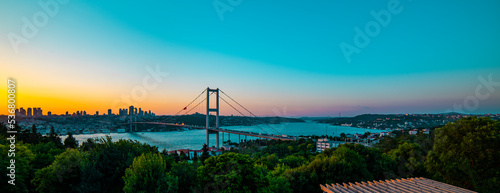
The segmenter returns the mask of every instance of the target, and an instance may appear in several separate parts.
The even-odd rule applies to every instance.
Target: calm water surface
[[[149,144],[154,146],[158,146],[160,151],[164,149],[168,150],[187,149],[201,149],[204,143],[206,143],[206,130],[188,130],[186,131],[158,132],[117,133],[103,134],[87,134],[73,135],[81,143],[89,138],[103,137],[107,135],[111,136],[114,142],[120,139],[130,139]],[[308,121],[309,122],[297,123],[286,123],[270,125],[246,126],[228,126],[223,128],[227,129],[253,132],[257,133],[282,134],[295,136],[304,135],[329,135],[338,136],[342,133],[351,134],[362,134],[366,132],[375,133],[383,132],[385,130],[377,130],[339,126],[335,126]],[[233,134],[229,135],[224,133],[224,140],[227,141],[229,137],[233,142],[238,141],[238,135]],[[215,146],[216,140],[215,135],[210,135],[210,146]],[[222,146],[222,135],[220,134],[220,146]],[[256,137],[249,137],[248,135],[247,140],[256,139]],[[245,136],[241,136],[241,140],[245,139]],[[66,136],[62,136],[63,140],[67,137]]]

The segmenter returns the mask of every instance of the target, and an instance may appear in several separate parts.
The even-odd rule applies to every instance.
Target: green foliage
[[[305,158],[301,156],[289,155],[291,156],[287,156],[279,161],[282,163],[283,163],[292,168],[295,168],[308,163],[308,160]]]
[[[273,154],[269,155],[261,157],[254,162],[257,164],[263,164],[267,166],[267,168],[272,170],[278,164],[279,160],[278,156],[274,155],[276,154]]]
[[[76,148],[78,147],[78,143],[76,139],[74,138],[72,133],[70,132],[67,137],[64,141],[64,146],[67,148]]]
[[[80,166],[82,159],[83,155],[79,151],[75,149],[68,149],[63,153],[56,156],[54,163],[36,172],[35,177],[32,182],[36,186],[36,190],[40,192],[77,192],[77,186],[81,180]]]
[[[293,192],[291,188],[290,189],[290,184],[286,178],[282,176],[270,176],[268,175],[267,177],[270,185],[269,186],[268,188],[269,192],[276,192],[285,193],[289,193]]]
[[[178,154],[180,154],[179,157],[180,160],[182,161],[189,160],[189,157],[182,151]]]
[[[210,156],[208,152],[208,148],[207,144],[204,144],[202,148],[202,152],[203,150],[201,157],[200,155],[200,160],[203,165],[205,161],[205,160],[209,158]]]
[[[281,175],[290,183],[290,189],[297,193],[304,192],[319,192],[320,190],[319,186],[318,185],[319,183],[317,174],[308,170],[306,165],[302,166],[298,168],[288,169]]]
[[[24,143],[31,144],[37,144],[41,142],[42,142],[42,135],[39,133],[37,131],[36,125],[32,125],[31,130],[23,130],[23,131],[18,133],[16,137],[17,137],[19,141],[23,141]],[[20,127],[16,127],[16,130],[21,131],[21,129]]]
[[[418,176],[429,177],[455,185],[483,192],[493,192],[500,189],[498,179],[500,169],[498,163],[500,146],[499,142],[500,122],[489,119],[472,117],[463,119],[436,130],[429,135],[420,133],[412,135],[402,132],[394,132],[396,137],[384,137],[374,148],[356,144],[347,144],[318,153],[312,151],[316,148],[314,140],[321,136],[314,136],[293,141],[246,140],[239,144],[240,149],[234,149],[227,151],[222,155],[210,157],[208,147],[204,144],[202,156],[193,156],[193,164],[183,160],[189,159],[185,154],[169,154],[164,149],[160,155],[156,147],[130,140],[120,140],[113,142],[110,137],[95,139],[87,139],[78,150],[72,148],[64,149],[65,146],[78,148],[78,144],[70,134],[62,144],[59,136],[52,130],[50,135],[42,136],[36,132],[37,128],[33,125],[31,129],[18,133],[16,147],[16,186],[1,186],[0,192],[170,192],[212,192],[216,191],[229,192],[315,192],[320,191],[318,184],[349,182]],[[1,124],[0,153],[7,156],[10,144],[6,139],[6,128]],[[10,158],[6,156],[0,156],[0,165],[6,173]],[[0,180],[7,181],[9,177],[2,175]],[[260,149],[260,143],[265,143],[267,147]]]
[[[282,164],[278,164],[273,171],[267,173],[266,179],[267,178],[269,182],[269,192],[281,192],[290,193],[294,191],[291,188],[290,182],[288,182],[287,178],[284,177],[283,174],[286,171],[290,169],[290,167],[286,165]]]
[[[393,172],[396,168],[396,162],[389,157],[388,155],[383,153],[380,149],[376,148],[366,147],[360,144],[344,144],[343,147],[346,147],[354,151],[358,154],[365,159],[368,171],[372,174],[375,180],[380,180],[387,179],[395,177],[394,172]]]
[[[346,147],[341,146],[335,150],[331,156],[317,156],[307,167],[308,171],[312,172],[318,175],[319,183],[335,183],[350,182],[372,180],[373,176],[369,172],[366,165],[365,159],[358,154],[354,151]]]
[[[435,179],[442,179],[447,183],[482,192],[497,192],[500,188],[500,164],[497,163],[500,158],[500,122],[486,118],[468,117],[460,120],[454,123],[450,123],[442,127],[435,130],[435,140],[434,147],[429,154],[425,164],[427,168],[430,172],[435,172]]]
[[[400,142],[397,138],[392,137],[388,136],[385,136],[380,139],[379,143],[375,144],[375,148],[376,147],[380,149],[385,153],[387,153],[393,149],[395,149],[399,146]]]
[[[28,192],[30,181],[30,166],[35,157],[35,156],[31,151],[26,144],[17,142],[15,145],[15,152],[8,152],[11,148],[9,143],[8,145],[0,144],[0,162],[1,172],[0,179],[3,184],[0,188],[0,192]],[[15,181],[12,182],[16,185],[12,185],[7,183],[11,178],[6,174],[10,174],[11,169],[7,168],[11,166],[11,159],[14,160],[15,170]],[[10,153],[16,153],[11,157],[7,156]]]
[[[171,174],[177,177],[178,177],[178,183],[179,187],[178,192],[189,192],[195,188],[196,188],[196,171],[200,164],[196,162],[192,164],[187,162],[188,161],[180,161],[182,162],[173,163],[172,168],[170,171]]]
[[[178,179],[174,176],[167,172],[167,168],[162,156],[158,154],[147,153],[135,158],[131,166],[125,170],[125,175],[123,178],[125,186],[124,185],[123,191],[127,193],[134,193],[138,192],[140,193],[153,192],[157,193],[164,192],[164,193],[171,192],[176,192],[178,188]]]
[[[179,155],[176,150],[174,153],[169,154],[169,158],[170,156],[175,162],[179,162],[181,160]]]
[[[66,151],[64,150],[66,149],[61,149],[56,146],[53,142],[49,142],[47,143],[39,143],[35,145],[30,145],[29,148],[35,155],[35,158],[31,164],[32,168],[32,169],[36,170],[41,169],[48,166],[54,162],[56,156]]]
[[[64,148],[64,146],[60,137],[57,133],[56,135],[54,128],[51,128],[48,136],[44,136],[42,140],[46,143],[51,142],[52,142],[59,148]]]
[[[157,147],[130,140],[125,140],[121,139],[115,142],[112,142],[111,137],[107,136],[105,140],[104,138],[93,140],[89,143],[92,147],[88,155],[84,157],[82,168],[82,181],[80,185],[80,190],[86,190],[86,192],[115,192],[120,191],[124,188],[124,183],[122,179],[125,173],[125,171],[132,163],[135,157],[148,153],[158,153]]]
[[[391,150],[388,154],[392,160],[394,160],[398,165],[397,175],[401,176],[402,178],[427,176],[425,170],[424,166],[423,153],[419,144],[406,142],[400,145],[395,149]]]
[[[211,157],[204,161],[204,165],[198,168],[197,173],[198,188],[203,192],[210,192],[214,191],[227,192],[263,192],[268,191],[264,188],[268,186],[268,184],[262,173],[254,169],[254,164],[251,160],[248,155],[245,155],[231,152],[218,156]]]

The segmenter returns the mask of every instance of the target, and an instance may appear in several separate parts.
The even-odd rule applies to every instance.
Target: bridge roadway
[[[251,136],[255,137],[264,138],[275,140],[281,140],[286,141],[297,140],[293,137],[284,135],[285,136],[281,136],[272,134],[267,134],[250,132],[242,131],[232,130],[221,128],[217,129],[212,127],[207,128],[211,132],[219,132],[235,134],[240,135]],[[205,127],[201,126],[192,125],[188,125],[172,123],[151,122],[133,122],[127,124],[149,124],[164,125],[181,127],[185,127],[199,129],[206,129]]]

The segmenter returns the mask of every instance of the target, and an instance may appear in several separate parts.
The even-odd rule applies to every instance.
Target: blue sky
[[[421,0],[405,1],[328,1],[324,0],[304,1],[299,0],[289,1],[184,1],[176,0],[159,3],[155,1],[136,2],[132,1],[70,1],[66,4],[58,4],[59,8],[27,43],[19,46],[18,53],[14,50],[8,34],[22,34],[23,17],[31,21],[36,13],[45,11],[38,1],[2,1],[0,9],[1,61],[10,71],[1,75],[16,77],[29,91],[32,97],[24,104],[31,106],[55,96],[81,108],[104,111],[113,101],[130,92],[147,74],[145,67],[159,65],[170,74],[157,88],[149,90],[146,98],[132,103],[162,114],[173,114],[208,86],[221,88],[260,115],[275,115],[278,108],[283,116],[332,116],[341,112],[346,115],[369,113],[435,113],[449,111],[456,104],[463,104],[467,96],[474,96],[480,82],[477,78],[492,75],[493,80],[500,81],[500,1],[458,2]],[[349,63],[339,46],[341,42],[355,46],[356,26],[366,33],[366,25],[378,21],[369,13],[389,10],[397,2],[399,13],[391,15],[390,21],[379,29],[359,54],[351,54]],[[464,111],[471,113],[500,113],[500,87],[495,87],[488,98],[480,100],[476,108]],[[217,8],[232,10],[218,13]],[[61,108],[52,110],[60,114]],[[83,104],[95,104],[87,107]]]

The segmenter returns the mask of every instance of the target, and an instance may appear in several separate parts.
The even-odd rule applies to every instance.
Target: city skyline
[[[392,114],[437,113],[454,112],[478,114],[500,113],[500,57],[497,52],[500,41],[499,12],[500,2],[492,1],[450,3],[429,1],[399,1],[390,0],[378,2],[338,1],[293,2],[285,1],[265,2],[243,1],[239,4],[228,5],[232,11],[225,10],[211,2],[170,2],[157,3],[73,1],[48,5],[45,1],[6,1],[0,8],[0,43],[0,59],[5,70],[1,78],[11,77],[16,81],[17,107],[39,107],[54,114],[62,114],[79,110],[106,112],[110,107],[114,110],[132,105],[150,109],[160,115],[173,115],[206,87],[223,89],[259,116],[336,116],[340,113],[347,116],[371,113]],[[237,113],[224,106],[220,114],[228,115]],[[7,114],[7,103],[2,103],[0,114]],[[0,92],[7,93],[7,86],[1,86]]]
[[[120,108],[118,109],[118,113],[113,113],[113,109],[107,109],[107,111],[99,113],[99,111],[88,111],[90,112],[88,114],[86,110],[80,110],[72,112],[68,111],[59,114],[53,113],[49,110],[44,114],[43,113],[43,109],[39,107],[28,107],[25,109],[24,107],[20,107],[15,110],[15,114],[18,115],[25,117],[30,117],[49,116],[53,115],[55,116],[59,115],[74,116],[99,115],[112,115],[129,116],[133,115],[146,116],[155,116],[155,113],[150,110],[144,110],[140,107],[135,107],[132,105],[127,108]],[[91,112],[95,112],[94,114],[90,113]]]

